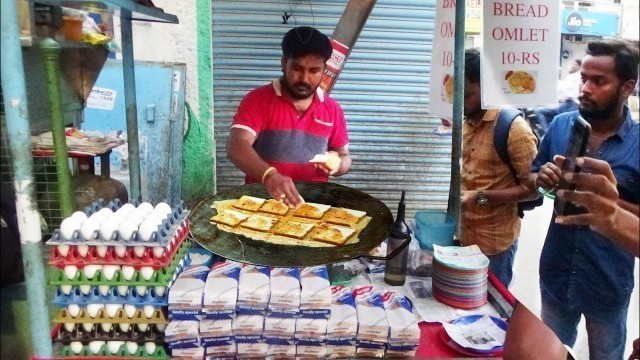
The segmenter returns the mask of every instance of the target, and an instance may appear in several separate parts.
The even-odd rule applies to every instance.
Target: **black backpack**
[[[509,132],[511,125],[517,116],[522,116],[521,110],[510,108],[506,108],[500,110],[495,126],[493,139],[495,149],[501,160],[508,165],[517,183],[518,183],[516,172],[511,163],[508,152],[508,142]],[[524,217],[524,211],[532,210],[543,204],[544,198],[541,196],[535,200],[523,201],[518,203],[518,214],[520,218]],[[538,147],[539,145],[539,139],[535,131],[532,131],[538,140]]]

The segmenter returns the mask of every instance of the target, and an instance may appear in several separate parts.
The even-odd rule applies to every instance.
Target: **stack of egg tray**
[[[71,239],[65,239],[57,228],[46,245],[51,245],[49,264],[55,268],[49,283],[56,286],[52,303],[62,308],[53,321],[56,325],[53,339],[56,344],[57,356],[63,358],[133,358],[170,359],[164,340],[164,330],[167,324],[168,290],[182,269],[188,266],[186,255],[192,243],[187,237],[189,212],[182,202],[169,213],[151,241],[143,241],[135,236],[128,241],[121,240],[116,232],[112,240],[103,240],[98,233],[95,239],[86,240],[76,231]],[[100,199],[85,210],[87,217],[107,206],[114,212],[122,205],[117,199],[107,205]]]

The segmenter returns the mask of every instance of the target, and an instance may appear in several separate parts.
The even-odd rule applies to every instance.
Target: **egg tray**
[[[102,295],[98,287],[92,287],[87,295],[83,294],[79,287],[74,287],[69,295],[64,294],[60,288],[56,288],[52,304],[61,307],[66,307],[70,304],[76,304],[80,306],[85,306],[91,304],[130,304],[138,306],[150,305],[156,307],[168,306],[168,291],[165,290],[163,296],[159,296],[153,287],[148,288],[144,294],[140,295],[135,287],[129,290],[125,296],[120,295],[118,289],[113,287],[109,288],[107,296]]]
[[[110,323],[114,324],[123,323],[135,324],[139,323],[154,324],[167,324],[168,321],[162,309],[155,309],[151,317],[147,318],[142,309],[137,309],[133,317],[131,318],[127,317],[124,309],[119,309],[113,318],[109,317],[105,309],[99,309],[95,317],[90,317],[86,309],[81,309],[79,314],[75,317],[71,316],[66,308],[62,308],[52,322],[61,324],[68,323],[92,323],[96,324],[105,323]]]
[[[101,347],[101,349],[95,354],[91,351],[88,345],[84,345],[81,351],[77,354],[72,351],[70,346],[63,346],[56,358],[61,357],[70,360],[88,360],[95,359],[134,358],[139,358],[161,360],[170,360],[170,357],[164,346],[158,345],[153,353],[149,355],[144,347],[138,349],[134,354],[130,354],[127,349],[125,344],[122,345],[118,351],[114,354],[109,351],[106,344]]]
[[[74,265],[80,268],[89,265],[110,265],[131,266],[137,269],[144,267],[150,267],[157,269],[168,266],[181,246],[187,242],[191,244],[189,241],[185,241],[187,233],[185,232],[179,236],[172,239],[167,245],[160,257],[154,256],[154,249],[145,247],[144,252],[141,256],[136,255],[134,247],[127,247],[123,258],[117,255],[114,247],[111,246],[107,248],[105,256],[101,257],[98,253],[96,246],[90,246],[85,257],[80,254],[76,246],[70,247],[67,255],[63,256],[59,251],[57,247],[52,247],[48,264],[57,267],[61,269],[68,265]]]
[[[92,341],[124,341],[137,342],[139,345],[148,342],[163,343],[165,338],[164,331],[160,331],[155,324],[149,325],[148,331],[141,331],[135,326],[131,325],[128,331],[124,331],[117,326],[113,326],[110,331],[104,331],[101,326],[95,325],[92,330],[87,331],[79,324],[74,324],[74,328],[70,331],[66,330],[63,325],[55,335],[52,341],[60,342],[67,345],[72,341],[79,341],[85,343]]]
[[[130,240],[121,239],[117,229],[114,231],[115,239],[103,239],[97,230],[97,239],[85,239],[80,231],[76,231],[73,239],[67,239],[63,237],[60,229],[54,229],[52,236],[46,243],[46,245],[54,246],[59,245],[99,245],[114,246],[118,245],[133,246],[158,247],[166,247],[169,241],[176,235],[182,235],[188,232],[188,216],[191,211],[184,209],[178,208],[182,210],[174,210],[173,214],[162,220],[162,224],[158,226],[158,230],[153,240],[145,241],[139,238],[136,230]]]
[[[81,269],[76,273],[73,279],[68,279],[64,271],[57,269],[52,275],[51,285],[91,285],[98,286],[102,285],[115,286],[167,286],[174,281],[180,271],[185,267],[188,260],[187,252],[191,242],[186,242],[181,247],[168,266],[155,271],[149,280],[145,280],[141,274],[140,270],[136,270],[130,280],[126,280],[121,269],[116,270],[111,280],[107,279],[102,271],[98,270],[92,279],[88,279]]]

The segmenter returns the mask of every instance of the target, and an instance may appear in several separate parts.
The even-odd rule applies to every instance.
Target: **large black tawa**
[[[305,201],[364,211],[372,218],[369,224],[359,235],[359,243],[335,247],[311,247],[278,245],[256,240],[219,230],[209,219],[215,214],[215,210],[210,208],[214,201],[236,199],[244,195],[266,198],[270,197],[265,187],[259,183],[240,186],[220,192],[201,201],[191,212],[189,219],[189,230],[195,241],[208,250],[225,258],[241,262],[259,265],[283,267],[298,267],[328,264],[353,259],[369,252],[387,238],[393,224],[393,217],[387,206],[377,199],[361,191],[338,184],[319,182],[296,182],[296,187]]]

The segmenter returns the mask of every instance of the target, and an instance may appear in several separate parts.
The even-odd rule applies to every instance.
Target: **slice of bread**
[[[351,209],[341,208],[332,208],[324,215],[323,221],[336,224],[353,226],[356,224],[366,216],[366,212]]]
[[[262,206],[266,199],[244,195],[239,198],[233,206],[237,208],[255,212]]]
[[[322,165],[330,171],[337,169],[340,165],[342,159],[334,152],[326,152],[322,154],[316,154],[313,159],[308,162]]]
[[[224,224],[233,227],[244,221],[249,218],[249,216],[240,212],[234,210],[226,209],[209,219],[214,222]]]
[[[315,219],[321,219],[326,212],[331,208],[331,206],[322,204],[312,203],[306,202],[300,206],[294,211],[293,215],[296,216]]]
[[[338,246],[342,245],[348,241],[356,232],[356,230],[352,228],[334,225],[325,223],[321,223],[317,228],[311,239],[331,244]]]
[[[273,231],[274,234],[278,234],[295,238],[300,239],[304,238],[311,230],[314,226],[314,224],[308,223],[304,223],[291,221],[287,221],[282,223],[276,227]]]
[[[278,222],[278,218],[274,218],[272,217],[255,214],[250,216],[247,220],[242,223],[241,226],[247,228],[260,231],[270,231],[273,226]]]
[[[285,215],[288,211],[289,210],[288,206],[281,202],[274,199],[269,199],[264,202],[264,203],[259,209],[259,211],[278,215]]]

